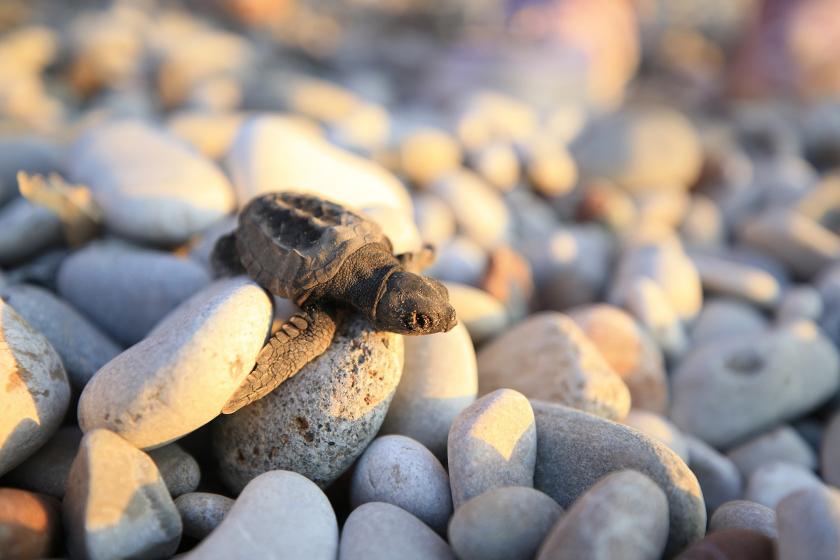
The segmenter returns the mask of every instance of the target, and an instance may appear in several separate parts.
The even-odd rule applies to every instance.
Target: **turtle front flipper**
[[[224,407],[221,412],[229,414],[261,398],[298,372],[302,367],[323,353],[332,341],[336,327],[336,320],[332,311],[320,306],[312,306],[306,307],[303,313],[296,314],[283,324],[260,352],[255,367]]]
[[[240,259],[236,244],[236,231],[221,236],[217,241],[210,256],[211,267],[215,276],[220,277],[235,276],[246,273]]]

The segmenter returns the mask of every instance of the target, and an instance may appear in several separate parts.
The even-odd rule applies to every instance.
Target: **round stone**
[[[759,503],[746,500],[731,500],[719,506],[714,512],[710,520],[709,527],[710,532],[722,530],[739,528],[752,530],[762,533],[772,539],[776,539],[778,535],[776,519],[776,513],[773,509]]]
[[[18,195],[17,172],[22,171],[30,173],[46,174],[52,172],[60,172],[63,167],[64,154],[62,149],[51,140],[35,136],[26,136],[17,134],[3,134],[0,138],[0,206]]]
[[[742,477],[737,467],[730,459],[699,439],[689,436],[684,436],[688,446],[688,463],[689,467],[696,477],[700,485],[707,511],[714,512],[723,503],[740,498],[743,493],[743,482]]]
[[[563,512],[559,505],[548,496],[532,488],[513,486],[506,486],[490,490],[466,502],[456,511],[449,524],[449,540],[457,557],[463,560],[529,560],[533,558],[548,532]]]
[[[184,534],[198,540],[203,540],[219,526],[234,504],[234,500],[222,495],[204,492],[190,492],[179,495],[174,501],[182,521]]]
[[[837,520],[840,516],[840,492],[835,488],[824,486],[814,486],[793,493],[782,499],[776,508],[778,529],[778,559],[783,560],[803,560],[836,558],[840,553],[840,524]]]
[[[824,309],[822,297],[817,289],[809,285],[799,285],[801,286],[792,287],[786,291],[776,307],[776,319],[777,323],[782,323],[800,320],[802,319],[814,321],[818,321],[822,315]]]
[[[260,287],[242,276],[213,283],[177,308],[142,341],[121,354],[97,372],[84,389],[79,402],[79,424],[85,432],[95,428],[109,428],[140,448],[157,447],[183,436],[213,419],[251,371],[270,327],[272,315],[271,301]]]
[[[209,273],[197,262],[160,251],[135,247],[120,243],[94,242],[66,257],[60,268],[57,280],[59,295],[91,319],[108,334],[126,345],[135,344],[145,337],[167,314],[210,282]]]
[[[479,392],[483,394],[501,388],[512,388],[531,398],[537,398],[565,404],[609,419],[622,420],[630,409],[630,394],[626,386],[579,327],[567,316],[557,312],[543,312],[529,317],[482,347],[478,354]]]
[[[835,414],[827,426],[822,438],[822,442],[820,450],[820,464],[822,476],[828,484],[835,486],[840,485],[840,414]]]
[[[774,556],[774,540],[759,532],[741,528],[716,531],[708,535],[703,539],[689,547],[678,557],[682,560],[707,560],[711,558],[718,560],[765,560]]]
[[[771,308],[779,302],[782,292],[782,287],[777,279],[771,274],[759,267],[746,263],[738,262],[725,256],[693,253],[691,258],[698,271],[703,288],[713,294],[735,298],[766,308]]]
[[[654,481],[637,471],[623,470],[606,476],[580,496],[551,530],[541,547],[537,560],[589,558],[595,560],[607,560],[614,557],[616,543],[620,543],[621,557],[631,560],[655,560],[662,556],[668,537],[668,501],[664,492]]]
[[[70,180],[90,187],[95,200],[102,209],[106,227],[122,236],[150,244],[180,244],[234,209],[234,194],[226,177],[217,166],[177,139],[141,121],[121,120],[99,126],[83,136],[74,147],[69,172]]]
[[[164,482],[151,458],[114,433],[101,429],[90,431],[83,439],[67,480],[67,489],[63,502],[63,517],[69,549],[72,557],[93,558],[111,558],[123,556],[144,557],[167,557],[175,553],[181,536],[182,526],[180,518]]]
[[[694,350],[679,366],[673,376],[671,418],[677,426],[713,445],[724,447],[755,433],[813,409],[835,393],[840,382],[840,362],[836,348],[823,335],[817,326],[810,322],[797,322],[776,328],[766,333],[750,334],[713,341]]]
[[[402,139],[399,148],[400,169],[405,177],[413,183],[422,187],[428,185],[451,170],[456,169],[460,166],[462,155],[460,146],[449,134],[442,130],[429,127],[423,127],[412,132]]]
[[[353,511],[345,522],[341,537],[339,556],[342,560],[387,560],[398,557],[405,560],[455,560],[455,556],[447,543],[421,521],[409,513],[393,505],[379,502],[372,502],[363,505]]]
[[[0,410],[4,411],[0,417],[0,475],[4,474],[22,462],[48,441],[61,424],[70,401],[70,386],[60,358],[44,336],[33,329],[11,306],[0,300],[0,387]]]
[[[474,344],[478,345],[493,338],[503,332],[510,322],[508,315],[503,303],[481,289],[463,284],[451,282],[445,282],[451,305],[455,308],[459,323],[465,326]]]
[[[43,558],[51,556],[60,532],[59,503],[55,499],[12,488],[0,488],[0,548],[3,552],[3,557],[13,559]]]
[[[777,504],[788,495],[801,489],[824,486],[822,482],[812,471],[791,463],[777,461],[764,464],[753,472],[748,479],[744,497],[745,499],[765,505],[771,508],[776,508]]]
[[[668,398],[668,386],[662,352],[650,335],[641,328],[630,315],[618,308],[604,304],[598,304],[571,309],[567,314],[580,327],[585,335],[590,339],[607,362],[622,379],[630,391],[632,407],[662,414],[667,410]]]
[[[427,449],[411,438],[399,435],[387,435],[374,439],[356,463],[351,482],[350,495],[351,505],[355,508],[367,502],[383,502],[395,505],[414,515],[440,534],[445,534],[446,526],[452,511],[452,502],[448,474],[436,457]]]
[[[488,264],[488,255],[486,251],[470,238],[461,234],[452,237],[437,250],[435,262],[424,273],[445,282],[454,282],[476,286],[480,283]]]
[[[71,306],[47,290],[33,285],[15,284],[4,288],[0,286],[0,297],[13,307],[28,323],[44,335],[59,355],[66,370],[71,384],[80,391],[96,371],[121,352],[120,347],[98,328]]]
[[[222,416],[217,422],[213,445],[223,479],[230,488],[239,491],[252,479],[267,470],[284,469],[300,473],[323,487],[327,487],[343,473],[364,450],[379,430],[399,382],[404,362],[403,338],[398,334],[375,331],[366,319],[358,316],[340,325],[329,348],[276,390],[234,414]]]
[[[679,360],[684,354],[688,348],[688,340],[684,325],[678,314],[669,301],[663,289],[654,281],[646,277],[638,277],[631,282],[627,292],[626,307],[643,328],[647,330],[658,344],[667,358],[672,362]]]
[[[687,465],[672,451],[662,444],[631,428],[558,404],[532,401],[537,430],[537,458],[533,486],[555,499],[561,507],[568,508],[601,478],[613,472],[628,469],[636,470],[651,478],[664,491],[668,501],[669,531],[666,555],[673,555],[704,534],[706,525],[706,512],[699,484]]]
[[[816,455],[809,445],[792,427],[785,425],[751,439],[740,445],[729,450],[727,455],[735,464],[746,479],[762,465],[776,461],[781,461],[796,464],[807,469],[815,469],[817,465]]]
[[[0,265],[5,267],[29,259],[37,253],[53,245],[57,245],[63,238],[61,223],[56,215],[44,208],[36,205],[21,197],[11,201],[0,207],[0,228],[3,232],[0,242]]]
[[[481,398],[461,412],[452,424],[448,441],[448,462],[453,504],[456,509],[466,501],[491,489],[503,486],[521,486],[532,487],[536,454],[536,434],[532,409],[528,401],[522,394],[510,389],[499,389]]]
[[[732,299],[715,298],[706,300],[700,313],[694,322],[691,329],[691,341],[693,346],[699,346],[709,341],[717,339],[725,339],[750,333],[760,333],[768,327],[768,320],[754,307],[744,302]]]
[[[254,478],[242,491],[219,525],[195,548],[184,557],[191,560],[243,558],[260,558],[268,560],[279,560],[291,558],[318,560],[333,560],[337,557],[339,532],[337,521],[330,502],[317,485],[297,473],[279,470],[272,470]]]
[[[622,423],[630,427],[640,431],[653,439],[662,443],[668,447],[687,463],[689,462],[689,445],[687,440],[671,422],[662,416],[647,411],[632,409]]]
[[[176,443],[172,443],[149,451],[148,454],[155,463],[171,495],[175,497],[194,491],[198,486],[201,476],[200,468],[196,460]]]
[[[382,433],[393,433],[405,435],[419,442],[439,457],[445,457],[447,438],[452,421],[461,411],[475,400],[478,387],[475,352],[467,329],[460,323],[448,333],[439,333],[426,336],[405,338],[405,363],[402,376],[382,427]]]
[[[13,486],[39,493],[49,495],[60,499],[64,496],[67,478],[73,461],[76,455],[83,433],[75,426],[66,426],[58,429],[49,441],[4,477]]]

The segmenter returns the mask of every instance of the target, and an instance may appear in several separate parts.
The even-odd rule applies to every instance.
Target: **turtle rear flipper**
[[[323,353],[332,341],[337,326],[333,312],[320,306],[309,306],[301,313],[296,314],[286,321],[263,348],[258,356],[256,366],[222,409],[222,413],[229,414],[261,398],[298,372],[302,367]]]
[[[210,261],[212,270],[215,276],[220,277],[235,276],[247,273],[241,262],[236,244],[236,235],[235,231],[221,236],[217,241],[210,256]]]

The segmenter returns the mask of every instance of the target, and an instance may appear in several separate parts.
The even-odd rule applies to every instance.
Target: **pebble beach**
[[[451,2],[332,0],[31,1],[0,1],[0,559],[555,560],[837,560],[840,547],[840,0],[694,1],[602,0]],[[220,278],[210,258],[217,240],[236,229],[239,211],[258,195],[289,191],[330,200],[378,224],[396,255],[433,247],[435,259],[422,273],[443,282],[459,323],[450,331],[416,337],[378,330],[360,313],[343,315],[326,350],[267,395],[228,415],[221,411],[254,368],[263,346],[299,308],[244,274]]]

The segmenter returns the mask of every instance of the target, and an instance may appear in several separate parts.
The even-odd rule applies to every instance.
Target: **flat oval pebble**
[[[100,429],[86,434],[82,441],[68,477],[66,493],[63,502],[63,516],[68,546],[72,557],[99,559],[122,557],[166,557],[175,553],[181,537],[182,527],[180,518],[164,482],[151,458],[114,433]]]
[[[794,464],[781,461],[775,461],[770,463],[766,463],[752,472],[747,481],[744,498],[773,508],[786,496],[798,490],[802,489],[823,486],[822,481],[810,470]]]
[[[26,321],[44,335],[59,355],[66,370],[70,381],[74,388],[81,390],[97,370],[120,353],[121,349],[115,342],[70,305],[47,290],[34,285],[16,284],[4,288],[0,286],[0,297],[13,307]]]
[[[767,328],[768,322],[758,309],[747,303],[738,300],[723,298],[708,298],[704,303],[702,310],[692,325],[690,333],[692,345],[698,346],[714,339],[724,339],[749,333],[759,333]]]
[[[4,411],[0,417],[0,476],[12,469],[31,455],[48,440],[61,424],[70,401],[70,386],[60,358],[44,336],[33,329],[11,306],[0,300],[0,386],[4,388],[0,393],[0,410]]]
[[[199,466],[196,460],[176,443],[172,443],[146,452],[155,463],[169,491],[173,498],[194,491],[199,485],[201,474]]]
[[[338,549],[339,530],[336,518],[329,500],[316,485],[304,477],[294,472],[275,470],[263,474],[255,478],[244,488],[227,514],[217,528],[195,548],[186,555],[185,559],[207,559],[254,558],[284,560],[288,559],[313,560],[335,560]]]
[[[70,181],[89,186],[96,201],[102,209],[106,226],[120,235],[145,243],[170,245],[182,243],[233,209],[235,205],[234,194],[226,177],[216,165],[177,139],[141,121],[125,120],[105,124],[84,135],[74,147],[69,172]]]
[[[820,467],[822,476],[828,484],[835,486],[840,485],[840,413],[835,413],[827,425],[823,435],[820,450]]]
[[[461,147],[446,131],[429,127],[423,127],[413,131],[400,141],[399,151],[400,169],[405,177],[410,181],[422,187],[427,186],[435,180],[450,171],[459,167],[462,159]]]
[[[447,241],[436,250],[435,261],[424,273],[445,282],[454,282],[476,286],[480,284],[488,264],[488,254],[483,248],[470,238],[462,234],[457,234]]]
[[[502,302],[481,289],[463,284],[452,282],[445,282],[451,305],[455,308],[459,323],[465,326],[474,344],[479,344],[493,338],[503,332],[510,322],[509,316]]]
[[[720,505],[714,512],[709,523],[709,532],[739,528],[753,530],[764,534],[770,538],[775,539],[778,535],[776,524],[776,514],[774,510],[762,504],[746,500],[733,500]]]
[[[404,218],[397,229],[384,230],[395,245],[396,254],[413,248],[398,245],[396,241],[404,236],[407,224],[413,224],[411,200],[407,191],[393,175],[375,163],[340,149],[305,130],[287,117],[257,116],[246,121],[240,129],[228,154],[226,162],[231,174],[240,207],[256,196],[268,192],[292,190],[323,197],[355,209],[384,206]]]
[[[794,492],[783,499],[776,507],[778,531],[777,559],[782,560],[828,560],[840,557],[840,490],[827,486],[816,486]]]
[[[452,211],[446,203],[438,197],[430,193],[422,192],[412,194],[414,213],[414,220],[417,225],[418,231],[423,242],[431,244],[438,249],[455,234],[456,226],[454,215]]]
[[[110,429],[140,448],[156,447],[185,435],[213,419],[252,369],[269,329],[272,317],[272,302],[260,287],[243,277],[215,282],[178,307],[141,342],[122,353],[98,371],[85,388],[79,402],[79,423],[84,431],[102,427]]]
[[[594,344],[603,357],[629,388],[633,408],[643,409],[662,414],[666,412],[668,401],[668,385],[662,353],[659,347],[646,331],[641,328],[631,316],[621,309],[604,304],[598,304],[571,309],[567,314]]]
[[[60,242],[63,236],[61,223],[56,215],[46,209],[36,205],[24,198],[20,197],[0,206],[0,230],[3,234],[0,238],[0,265],[8,266],[32,257],[37,253]]]
[[[135,344],[148,334],[165,316],[181,303],[206,286],[211,281],[208,272],[199,264],[191,260],[160,251],[135,247],[119,243],[94,242],[73,253],[62,262],[57,281],[59,294],[77,309],[91,319],[108,334],[126,345]]]
[[[478,354],[479,392],[483,394],[504,387],[515,389],[528,397],[565,404],[609,419],[622,420],[630,409],[630,394],[625,384],[604,359],[595,346],[569,317],[557,312],[544,312],[530,316],[481,348]]]
[[[671,418],[677,426],[715,446],[727,446],[750,435],[813,409],[831,396],[840,384],[840,362],[837,350],[812,322],[796,322],[762,333],[744,335],[710,342],[696,349],[682,361],[673,376]]]
[[[49,495],[60,499],[64,496],[67,478],[74,459],[77,453],[83,434],[76,426],[66,426],[58,429],[52,437],[32,455],[15,468],[5,475],[5,480],[13,486],[39,493]]]
[[[703,288],[711,293],[736,298],[767,308],[771,308],[779,302],[783,289],[777,279],[767,272],[758,267],[745,263],[739,263],[721,256],[698,254],[692,254],[691,258],[700,275]]]
[[[10,488],[0,488],[0,549],[4,558],[13,559],[32,559],[49,557],[54,550],[60,533],[60,505],[58,500],[21,490]]]
[[[672,450],[641,433],[616,423],[558,404],[532,401],[537,427],[537,460],[533,486],[555,499],[561,507],[568,508],[602,477],[613,472],[628,469],[637,470],[649,477],[660,486],[667,496],[670,525],[666,554],[672,555],[703,535],[706,527],[706,512],[699,483],[686,464]]]
[[[457,557],[462,560],[529,560],[533,558],[546,535],[563,512],[559,505],[547,495],[531,488],[515,486],[506,486],[490,490],[466,502],[456,511],[449,524],[449,541]]]
[[[449,332],[416,337],[404,337],[405,363],[402,376],[382,427],[382,433],[393,433],[405,435],[419,442],[439,457],[445,457],[448,433],[453,419],[476,398],[478,386],[475,352],[467,329],[460,323]]]
[[[351,505],[355,508],[367,502],[383,502],[395,505],[411,513],[440,534],[445,534],[447,522],[452,513],[452,501],[448,475],[442,464],[429,450],[413,439],[400,435],[386,435],[375,439],[356,462],[352,477],[350,492]]]
[[[684,324],[668,299],[663,289],[654,281],[646,277],[638,277],[629,283],[626,296],[626,307],[643,328],[647,330],[659,345],[666,357],[672,362],[679,360],[689,347],[688,339]]]
[[[678,558],[682,560],[766,560],[774,556],[774,540],[759,532],[740,528],[717,531],[708,535],[700,541],[694,544],[680,554]]]
[[[447,543],[432,530],[411,514],[393,505],[379,502],[372,502],[363,505],[353,511],[347,519],[343,527],[338,558],[340,560],[389,560],[397,557],[403,560],[455,560],[455,556]]]
[[[612,560],[620,552],[621,558],[629,560],[655,560],[661,557],[668,538],[668,502],[664,492],[654,481],[637,471],[624,470],[607,475],[577,499],[551,530],[540,549],[537,560],[554,560],[587,558],[593,560]]]
[[[195,539],[202,540],[215,530],[221,523],[234,504],[234,499],[222,495],[205,492],[190,492],[179,495],[174,501],[182,521],[184,534]]]
[[[399,382],[404,362],[403,339],[400,335],[374,330],[365,318],[357,317],[345,321],[339,328],[327,351],[308,364],[278,389],[235,413],[221,417],[217,422],[214,440],[214,448],[223,480],[233,491],[240,491],[251,479],[268,470],[285,469],[300,473],[326,488],[345,471],[364,450],[379,430]]]
[[[817,465],[817,458],[815,453],[804,439],[792,427],[785,425],[751,439],[729,450],[727,455],[736,465],[744,477],[748,478],[753,472],[765,464],[776,461],[782,461],[795,464],[808,469],[814,470]]]
[[[722,504],[739,498],[743,495],[744,484],[741,474],[735,464],[726,456],[722,454],[701,440],[690,436],[684,436],[688,446],[688,466],[697,478],[701,488],[705,504],[708,512],[713,512]]]
[[[533,486],[534,467],[536,458],[536,431],[531,406],[525,396],[511,389],[500,389],[484,396],[461,412],[451,425],[448,443],[448,462],[453,504],[456,509],[465,502],[491,489],[503,486]]]

